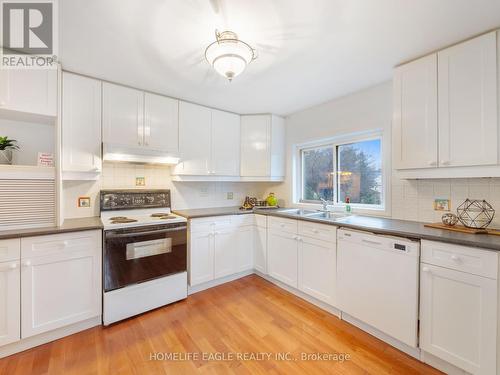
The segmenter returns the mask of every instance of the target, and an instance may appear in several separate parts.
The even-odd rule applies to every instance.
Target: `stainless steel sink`
[[[323,211],[319,212],[315,212],[303,216],[306,216],[310,218],[327,219],[339,219],[344,218],[350,216],[350,214],[328,211]]]
[[[295,209],[284,209],[277,211],[280,213],[289,215],[306,216],[317,213],[318,212],[313,210]]]

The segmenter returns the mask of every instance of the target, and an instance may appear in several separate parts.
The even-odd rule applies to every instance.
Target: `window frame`
[[[382,183],[381,202],[379,205],[372,204],[352,203],[350,204],[352,208],[358,211],[380,211],[385,214],[388,210],[388,205],[387,198],[390,193],[390,183],[389,179],[390,169],[390,158],[389,151],[386,146],[384,134],[382,130],[353,133],[344,135],[295,145],[294,178],[294,188],[293,197],[294,204],[303,205],[322,205],[321,201],[302,199],[303,195],[304,169],[303,171],[303,151],[331,146],[334,150],[333,155],[334,191],[334,200],[329,204],[336,210],[345,208],[345,203],[339,202],[338,183],[338,146],[366,141],[380,140],[381,162],[381,179]]]

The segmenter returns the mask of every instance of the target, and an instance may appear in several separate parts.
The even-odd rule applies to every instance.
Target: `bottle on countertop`
[[[345,210],[347,213],[351,213],[352,209],[352,208],[350,204],[350,197],[346,197],[345,202]]]

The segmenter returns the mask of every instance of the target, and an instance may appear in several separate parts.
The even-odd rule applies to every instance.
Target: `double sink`
[[[315,219],[319,221],[339,221],[352,215],[351,214],[329,211],[309,210],[289,208],[285,209],[278,209],[272,212],[275,214],[286,217],[297,218],[302,218],[311,220]]]

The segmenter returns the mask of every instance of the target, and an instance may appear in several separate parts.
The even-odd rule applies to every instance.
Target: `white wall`
[[[287,142],[287,175],[285,183],[273,188],[285,205],[292,205],[292,161],[294,145],[306,142],[362,131],[377,129],[384,129],[387,142],[390,146],[390,138],[392,115],[392,82],[387,82],[368,89],[355,93],[291,115],[286,120]],[[394,218],[427,222],[439,222],[443,212],[433,210],[434,198],[450,199],[452,211],[467,198],[486,199],[499,213],[494,219],[493,226],[500,227],[500,179],[496,178],[472,179],[410,180],[401,180],[396,171],[391,171],[390,195],[388,199],[392,210],[386,214]]]
[[[286,130],[287,170],[285,183],[276,189],[276,193],[286,206],[293,204],[292,196],[293,180],[293,168],[294,146],[302,143],[354,133],[379,129],[383,131],[385,153],[390,153],[392,106],[392,92],[391,83],[387,82],[359,92],[291,115],[286,118]]]
[[[68,181],[63,182],[63,190],[64,218],[99,216],[99,207],[98,202],[100,189],[135,189],[135,177],[145,177],[146,183],[145,189],[163,188],[171,190],[172,209],[179,209],[236,206],[240,206],[246,196],[262,197],[271,184],[265,183],[198,182],[173,182],[170,173],[170,167],[166,166],[129,164],[125,163],[104,163],[101,181],[78,182]],[[79,196],[91,196],[91,208],[77,208],[77,200]],[[233,199],[227,199],[227,192],[233,192]]]

